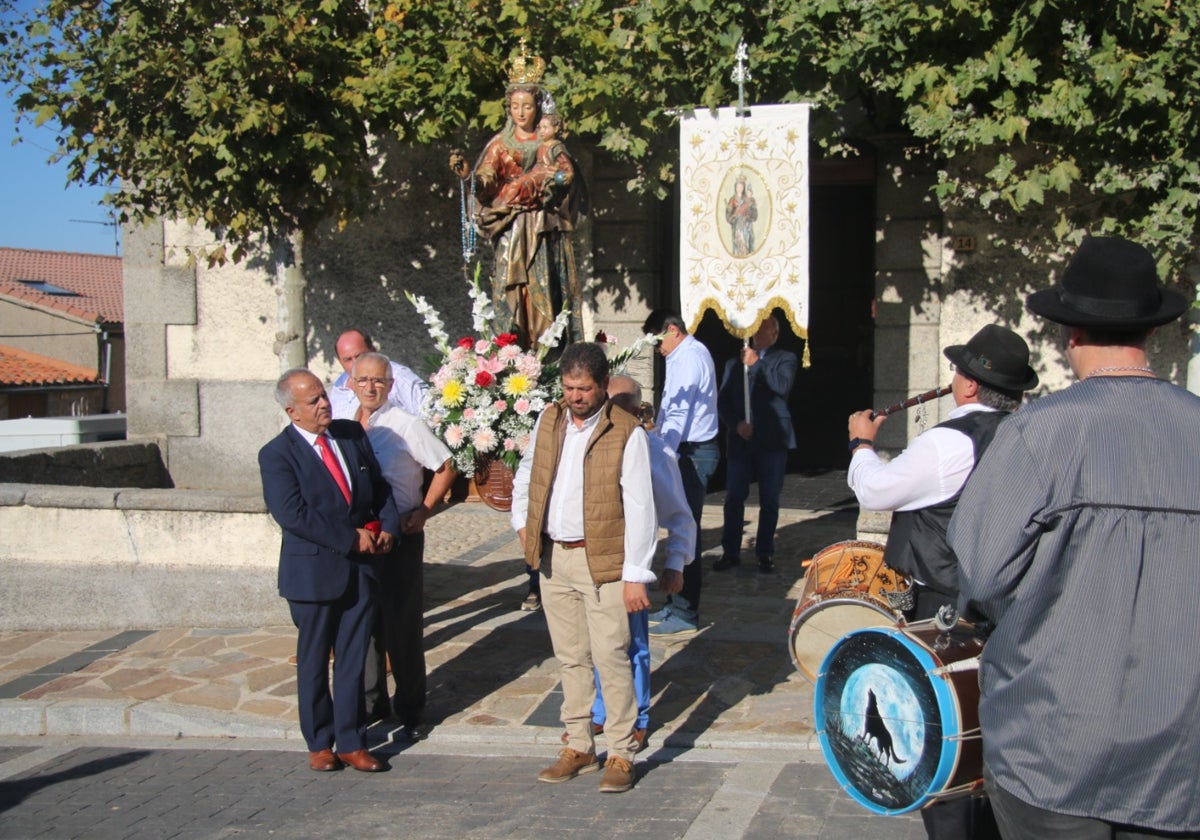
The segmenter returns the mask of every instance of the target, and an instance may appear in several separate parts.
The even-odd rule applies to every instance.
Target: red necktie
[[[317,445],[321,452],[322,460],[334,479],[348,504],[351,500],[351,493],[348,482],[336,456],[331,449],[328,439],[323,435],[319,435],[316,440]]]

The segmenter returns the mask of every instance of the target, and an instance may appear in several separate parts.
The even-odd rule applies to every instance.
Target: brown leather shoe
[[[359,771],[366,772],[379,772],[384,770],[385,766],[378,760],[366,749],[361,749],[347,753],[338,753],[337,756],[341,761]]]
[[[610,756],[605,763],[605,770],[599,786],[599,791],[613,793],[626,791],[632,788],[634,779],[634,772],[632,763],[618,756]]]
[[[634,747],[634,752],[640,752],[646,748],[646,730],[634,730],[634,739],[637,743]],[[604,724],[592,724],[592,737],[597,736],[604,731]],[[571,732],[564,732],[562,737],[563,747],[571,743]]]
[[[598,770],[600,766],[594,753],[584,753],[569,748],[565,748],[560,751],[558,761],[553,765],[541,771],[538,775],[538,781],[550,783],[559,783],[567,781],[578,775]]]
[[[343,765],[330,749],[321,750],[309,753],[309,765],[311,770],[322,772],[335,771],[341,769]]]
[[[648,731],[646,728],[639,728],[634,730],[633,734],[636,744],[635,749],[635,753],[640,752],[645,749]]]
[[[592,726],[592,733],[594,736],[604,733],[604,725],[593,723]],[[570,737],[568,732],[563,732],[560,739],[562,744],[565,745],[569,744]]]

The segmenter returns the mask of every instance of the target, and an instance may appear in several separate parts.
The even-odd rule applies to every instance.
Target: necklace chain
[[[1085,378],[1090,378],[1099,374],[1121,372],[1139,372],[1154,375],[1153,369],[1148,366],[1108,366],[1106,367],[1100,367],[1092,370]]]

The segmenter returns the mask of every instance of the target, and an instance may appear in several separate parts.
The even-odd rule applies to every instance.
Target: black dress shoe
[[[740,558],[728,555],[723,555],[721,558],[714,562],[712,568],[716,571],[723,571],[740,565]]]
[[[775,567],[771,557],[760,557],[758,561],[758,571],[764,573],[770,573],[774,571]]]

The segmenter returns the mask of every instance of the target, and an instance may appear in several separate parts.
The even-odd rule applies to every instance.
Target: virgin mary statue
[[[561,120],[555,112],[554,103],[541,84],[546,62],[535,56],[528,56],[522,39],[520,55],[514,57],[505,96],[507,118],[505,128],[489,140],[472,169],[460,151],[451,152],[450,167],[462,179],[472,179],[474,225],[493,243],[492,290],[496,332],[516,332],[523,347],[531,347],[566,306],[570,313],[566,342],[582,339],[582,292],[570,236],[587,211],[587,192],[575,162],[561,141]]]

